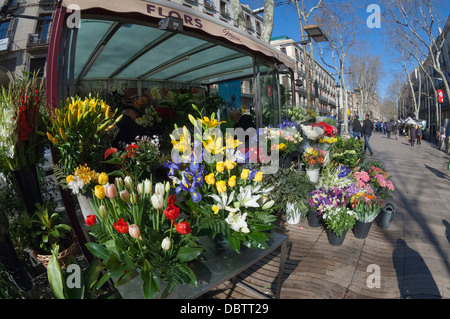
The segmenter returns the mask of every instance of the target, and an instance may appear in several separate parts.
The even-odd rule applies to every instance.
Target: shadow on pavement
[[[429,269],[422,258],[419,253],[409,247],[403,239],[397,239],[396,247],[393,252],[393,257],[394,267],[396,271],[398,280],[398,286],[402,299],[441,299],[441,295],[437,286]]]
[[[443,225],[446,227],[445,230],[446,237],[449,243],[450,243],[450,225],[448,221],[446,220],[442,220]]]
[[[441,171],[431,167],[425,164],[423,165],[429,170],[436,176],[440,178],[447,179],[445,180],[450,180],[450,177],[446,174]]]

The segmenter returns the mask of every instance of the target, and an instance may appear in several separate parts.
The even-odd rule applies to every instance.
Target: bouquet
[[[349,186],[353,183],[353,177],[350,170],[344,165],[339,165],[335,168],[333,164],[329,164],[324,167],[322,174],[320,175],[317,187],[327,189],[333,187],[345,188]]]
[[[347,193],[345,188],[333,187],[328,189],[320,188],[311,192],[307,202],[311,207],[315,208],[318,214],[320,215],[327,211],[337,207],[343,207],[347,205],[348,201],[349,194]]]
[[[304,162],[307,169],[314,169],[321,168],[324,164],[326,153],[325,151],[313,148],[307,148],[303,154],[302,156],[303,158],[303,162]]]
[[[40,118],[42,109],[45,105],[45,100],[43,90],[43,81],[39,81],[36,74],[31,75],[25,74],[10,84],[8,88],[3,87],[0,103],[0,160],[2,164],[0,168],[12,170],[17,170],[31,164],[35,164],[39,158],[39,147],[42,141],[39,132]]]
[[[63,108],[54,108],[54,114],[50,114],[51,125],[48,126],[47,137],[52,142],[54,147],[59,151],[60,158],[59,163],[64,171],[69,175],[77,167],[86,163],[93,165],[101,162],[101,157],[105,149],[105,142],[108,133],[123,116],[116,117],[110,106],[106,104],[102,99],[89,96],[84,99],[77,97],[69,98]]]
[[[299,107],[297,106],[287,110],[287,115],[291,121],[302,123],[313,121],[315,117],[315,113],[311,110],[303,107]]]
[[[324,131],[321,127],[317,126],[307,125],[301,125],[302,131],[306,137],[310,140],[316,141],[320,139],[323,136],[324,132]]]
[[[324,132],[323,134],[326,136],[335,137],[335,136],[337,133],[338,132],[336,127],[333,125],[329,125],[326,123],[322,121],[323,122],[317,122],[310,125],[313,127],[318,127],[322,128]]]
[[[360,222],[365,223],[372,222],[376,218],[379,213],[381,209],[382,203],[382,199],[378,196],[372,195],[367,193],[363,191],[356,194],[351,197],[350,202],[352,209],[356,212],[357,218]]]
[[[133,103],[136,108],[138,112],[138,115],[136,119],[136,123],[144,128],[148,128],[153,127],[153,124],[160,123],[162,119],[151,103],[147,97],[144,96],[139,98],[134,98]],[[153,92],[152,97],[154,96],[157,97],[154,91],[150,91]]]
[[[73,194],[77,195],[78,194],[83,194],[87,193],[89,188],[92,190],[94,184],[99,183],[103,185],[108,178],[108,176],[103,171],[101,174],[96,172],[95,170],[91,170],[86,164],[75,168],[74,172],[66,177],[66,183],[67,187],[71,190]]]
[[[143,282],[143,292],[145,298],[153,298],[160,290],[160,282],[167,282],[167,293],[171,292],[177,284],[186,283],[196,285],[196,276],[187,263],[198,257],[203,250],[195,241],[190,223],[186,220],[186,216],[182,214],[174,196],[169,196],[169,183],[164,184],[160,183],[153,185],[150,180],[136,181],[127,176],[124,180],[117,177],[113,183],[100,184],[95,186],[93,205],[95,214],[86,217],[85,221],[91,233],[98,241],[85,244],[93,255],[101,259],[107,271],[103,280],[112,278],[117,285],[124,283],[134,274],[139,274]]]
[[[197,234],[206,234],[214,237],[218,234],[224,235],[234,250],[240,252],[241,243],[251,248],[263,249],[268,247],[266,243],[269,239],[267,231],[274,227],[272,223],[277,219],[272,212],[274,201],[269,200],[267,195],[272,188],[263,188],[261,184],[264,174],[245,162],[246,157],[238,150],[234,150],[241,143],[228,134],[224,140],[217,126],[220,124],[212,113],[211,117],[195,118],[189,114],[189,118],[194,127],[194,131],[192,135],[187,127],[180,128],[180,133],[177,139],[172,133],[171,137],[174,148],[172,152],[172,161],[164,162],[164,166],[169,169],[169,177],[172,181],[177,195],[181,197],[180,206],[188,214]],[[193,104],[194,110],[199,110]],[[192,150],[184,155],[186,150]],[[228,155],[223,159],[224,154]]]

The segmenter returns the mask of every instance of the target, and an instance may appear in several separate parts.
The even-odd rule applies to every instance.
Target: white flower
[[[262,195],[254,195],[252,194],[253,190],[253,186],[249,185],[244,188],[241,185],[240,190],[240,192],[237,197],[238,200],[241,205],[241,206],[248,207],[259,207],[259,206],[258,202],[257,202]],[[259,190],[259,184],[255,189]]]
[[[233,230],[238,232],[240,231],[244,233],[249,233],[250,231],[247,226],[246,219],[247,214],[246,213],[242,214],[240,212],[238,213],[230,213],[226,219],[225,220],[230,226]]]
[[[73,180],[68,183],[68,187],[71,189],[73,194],[79,194],[82,189],[85,185],[82,180],[81,180],[79,176],[74,176]]]
[[[170,241],[169,237],[165,237],[162,242],[161,245],[162,249],[165,250],[169,250],[171,247],[171,239]]]
[[[324,133],[324,130],[321,128],[317,126],[314,127],[310,125],[304,126],[306,125],[301,125],[302,129],[303,132],[308,139],[315,140],[319,139]]]
[[[222,210],[222,209],[230,212],[234,213],[239,211],[239,208],[234,208],[230,206],[229,206],[233,200],[234,198],[234,192],[235,194],[234,190],[229,196],[224,192],[220,193],[221,197],[217,196],[219,195],[214,194],[208,195],[211,197],[217,202],[217,207]]]

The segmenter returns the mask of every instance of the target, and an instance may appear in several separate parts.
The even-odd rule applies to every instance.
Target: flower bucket
[[[308,221],[308,225],[311,227],[319,227],[320,225],[321,215],[320,215],[314,210],[310,209],[308,212],[307,217]]]
[[[395,215],[395,208],[393,204],[389,203],[382,208],[381,207],[380,217],[378,221],[378,225],[382,228],[387,228],[390,226],[390,222],[394,219]]]
[[[328,235],[328,240],[331,246],[340,246],[343,244],[347,231],[344,231],[341,237],[337,236],[334,232],[334,231],[330,229],[329,228],[327,233]]]
[[[319,179],[320,169],[321,168],[318,168],[314,169],[306,169],[306,174],[307,174],[309,178],[312,183],[317,183]]]
[[[78,244],[78,239],[76,235],[72,233],[72,237],[71,238],[72,242],[70,246],[62,251],[58,254],[58,261],[63,269],[66,267],[69,260],[71,256],[76,256]],[[52,254],[45,255],[43,254],[38,254],[38,252],[34,250],[32,252],[33,257],[35,257],[38,261],[42,263],[45,268],[48,268],[48,264],[52,255]]]
[[[41,192],[37,173],[37,169],[36,164],[32,164],[24,167],[18,170],[13,171],[14,178],[19,194],[21,197],[27,212],[31,216],[35,212],[36,208],[35,203],[43,204],[43,200]]]
[[[83,215],[83,220],[87,218],[87,216],[94,214],[95,214],[93,209],[91,205],[91,199],[88,197],[82,194],[78,194],[77,197],[78,202],[82,213]]]
[[[301,216],[301,212],[298,208],[297,209],[293,203],[287,202],[286,205],[286,220],[288,224],[297,224],[300,222]]]
[[[368,233],[369,232],[373,222],[369,222],[363,223],[365,222],[356,221],[354,228],[354,234],[356,238],[363,239],[367,237]]]

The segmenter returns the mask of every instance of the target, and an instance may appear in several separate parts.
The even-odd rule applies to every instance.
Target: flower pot
[[[393,204],[389,203],[382,208],[381,207],[380,217],[378,221],[378,225],[382,228],[387,228],[390,226],[390,222],[394,219],[395,215],[395,208]]]
[[[329,229],[327,233],[328,237],[328,242],[329,240],[330,245],[335,246],[339,246],[343,244],[347,231],[344,231],[340,237],[335,234],[333,230]]]
[[[33,165],[28,165],[18,170],[13,171],[14,179],[17,186],[17,189],[27,212],[30,216],[33,215],[36,210],[35,203],[43,204],[43,200],[41,192],[37,173],[37,169],[36,164],[31,164]]]
[[[83,220],[87,218],[87,216],[92,215],[90,214],[95,214],[93,209],[91,205],[91,200],[89,197],[82,194],[78,194],[77,197],[78,202],[82,213],[83,215]]]
[[[319,178],[320,168],[312,169],[308,169],[307,167],[306,171],[306,175],[307,174],[311,182],[316,183],[318,182]]]
[[[290,168],[292,162],[292,158],[290,154],[285,156],[280,156],[279,159],[280,167],[286,168]]]
[[[78,241],[78,240],[77,236],[72,233],[72,242],[70,246],[62,251],[58,253],[58,260],[61,267],[63,269],[66,267],[69,260],[71,256],[76,256]],[[47,268],[49,262],[52,255],[50,254],[39,254],[36,250],[32,250],[32,255]]]
[[[307,214],[308,224],[311,227],[319,227],[320,225],[321,218],[322,216],[318,214],[315,210],[309,210]]]
[[[363,223],[365,222],[356,221],[354,228],[354,234],[356,238],[362,239],[366,238],[371,227],[373,222],[369,222]]]
[[[300,222],[301,216],[301,212],[298,208],[297,209],[293,203],[287,202],[286,207],[286,220],[288,224],[297,224]]]

